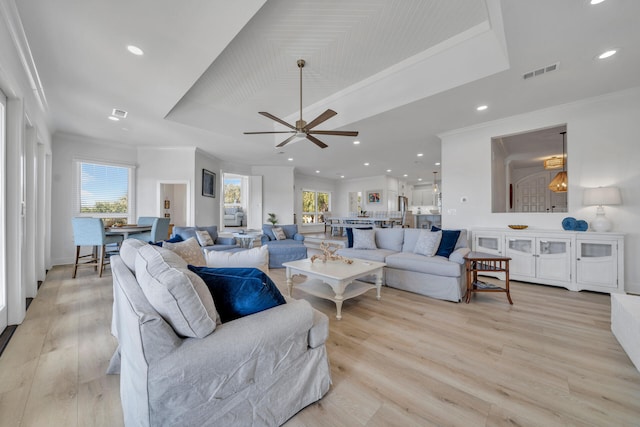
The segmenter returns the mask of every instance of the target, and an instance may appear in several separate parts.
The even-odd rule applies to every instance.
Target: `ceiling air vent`
[[[126,118],[128,114],[128,112],[123,110],[114,108],[112,112],[112,116],[122,119]]]
[[[559,68],[559,62],[534,70],[530,71],[524,74],[523,75],[523,79],[526,80],[535,77],[537,77],[550,72],[555,71]]]

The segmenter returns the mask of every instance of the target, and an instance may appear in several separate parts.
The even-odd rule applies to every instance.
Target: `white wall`
[[[294,220],[295,205],[294,190],[294,167],[267,166],[252,166],[251,175],[263,177],[263,217],[266,221],[268,217],[268,213],[276,213],[279,224],[293,224]]]
[[[195,161],[195,216],[194,214],[195,225],[202,226],[218,225],[218,229],[221,230],[220,209],[220,201],[223,200],[222,184],[222,175],[220,169],[221,161],[215,157],[211,156],[200,150],[196,150]],[[202,178],[203,168],[215,174],[215,198],[202,195]]]
[[[302,224],[302,190],[313,190],[323,192],[327,192],[331,194],[331,210],[335,205],[334,200],[337,196],[336,185],[336,181],[332,179],[323,178],[315,176],[310,176],[299,174],[295,174],[295,210],[300,232],[305,233],[324,232],[325,227],[324,224]],[[332,209],[332,216],[334,213]]]
[[[614,231],[625,233],[625,287],[628,292],[640,293],[640,226],[640,149],[637,144],[640,131],[640,88],[624,91],[508,118],[442,134],[442,163],[443,225],[448,228],[461,227],[505,227],[509,224],[525,224],[534,229],[562,230],[561,222],[564,217],[570,216],[590,222],[595,218],[595,207],[586,207],[582,205],[583,188],[602,186],[618,186],[622,191],[623,205],[606,207],[606,214],[614,223]],[[517,133],[567,122],[567,147],[569,182],[568,213],[491,213],[491,137],[508,134]],[[461,197],[467,197],[468,203],[461,202]]]
[[[52,263],[54,265],[74,263],[75,249],[71,219],[75,214],[74,186],[75,172],[73,165],[74,159],[90,160],[134,165],[137,157],[136,149],[128,146],[107,141],[102,141],[76,135],[62,134],[58,133],[54,136],[52,160],[52,176],[53,180],[51,210],[51,241]],[[154,188],[153,193],[157,193]]]

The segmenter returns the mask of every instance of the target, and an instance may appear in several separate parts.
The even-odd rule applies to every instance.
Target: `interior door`
[[[6,263],[6,240],[5,231],[6,227],[5,210],[4,206],[0,211],[0,333],[2,333],[6,327],[8,322],[7,298],[6,275],[5,267]],[[5,156],[6,150],[6,97],[2,91],[0,91],[0,200],[6,201],[5,187],[6,171],[5,164],[6,160]]]
[[[263,209],[262,180],[262,176],[249,176],[249,208],[247,212],[247,228],[249,229],[262,230],[263,218]]]

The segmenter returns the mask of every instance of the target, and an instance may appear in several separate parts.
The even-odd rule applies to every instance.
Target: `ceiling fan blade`
[[[296,134],[295,134],[290,137],[286,139],[282,142],[275,147],[282,147],[288,143],[295,138],[296,138]]]
[[[359,132],[357,131],[325,131],[317,130],[315,131],[309,131],[310,134],[328,135],[349,136],[358,136]]]
[[[311,135],[307,134],[306,137],[309,140],[321,148],[324,148],[329,147],[326,144]]]
[[[260,112],[258,113],[273,120],[283,125],[292,129],[297,130],[296,128],[283,120],[267,112]]]
[[[245,134],[272,134],[289,133],[296,133],[296,131],[265,131],[263,132],[242,132]]]
[[[336,115],[337,113],[331,109],[327,109],[326,111],[307,124],[306,129],[307,130],[309,130],[313,128],[323,122]]]

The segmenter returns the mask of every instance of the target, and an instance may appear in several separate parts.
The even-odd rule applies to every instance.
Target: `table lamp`
[[[612,223],[605,215],[603,205],[621,205],[621,196],[619,188],[615,187],[599,187],[597,188],[588,188],[584,190],[583,197],[583,205],[597,205],[596,217],[591,224],[592,229],[597,232],[606,232],[612,230]]]

